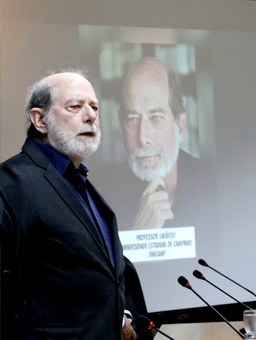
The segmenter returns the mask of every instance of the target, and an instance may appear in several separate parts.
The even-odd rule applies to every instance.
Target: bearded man
[[[180,145],[184,139],[186,115],[176,76],[162,61],[152,58],[143,58],[134,64],[129,70],[125,76],[121,103],[119,111],[119,117],[122,135],[127,153],[127,158],[132,172],[140,181],[131,180],[134,190],[133,197],[129,198],[128,208],[125,216],[129,216],[129,206],[133,209],[134,215],[129,227],[122,229],[149,229],[173,226],[188,226],[195,225],[194,216],[198,217],[198,202],[192,197],[198,197],[199,172],[197,168],[197,160],[181,150]],[[131,187],[127,179],[126,187]],[[138,195],[139,190],[143,190],[142,194]],[[118,211],[117,205],[111,204]],[[140,201],[136,200],[140,195]],[[124,216],[121,212],[119,216]]]
[[[136,335],[124,314],[124,262],[115,215],[111,209],[87,178],[88,168],[81,162],[97,149],[100,142],[100,135],[98,102],[93,87],[83,75],[75,72],[64,72],[51,75],[34,84],[28,93],[27,104],[28,136],[20,154],[13,157],[2,164],[0,168],[1,183],[0,188],[0,210],[2,241],[2,333],[3,339],[73,340],[134,339]]]

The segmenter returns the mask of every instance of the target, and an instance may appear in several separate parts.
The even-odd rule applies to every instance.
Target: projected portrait
[[[212,233],[216,234],[216,228],[211,228],[212,213],[215,208],[212,175],[208,165],[213,154],[210,149],[214,150],[214,125],[209,123],[213,118],[211,101],[212,84],[208,76],[209,72],[197,66],[197,60],[202,55],[197,52],[198,47],[206,38],[203,32],[193,32],[194,38],[186,36],[180,38],[188,43],[173,43],[177,38],[177,30],[165,38],[167,43],[156,43],[162,40],[161,32],[156,30],[149,36],[147,31],[143,32],[143,37],[130,30],[126,29],[116,34],[115,41],[102,41],[98,46],[99,58],[93,59],[94,67],[98,67],[99,82],[97,92],[100,102],[102,141],[97,157],[103,166],[90,176],[101,189],[117,216],[119,232],[125,255],[133,262],[153,261],[189,258],[195,258],[197,249],[202,249],[208,236],[213,240]],[[85,30],[81,31],[84,43],[86,60],[91,60],[88,45],[91,35]],[[109,34],[98,28],[98,37]],[[202,102],[202,89],[207,97],[207,102]],[[153,43],[141,42],[145,37]],[[92,40],[91,45],[96,48]]]
[[[104,108],[110,107],[112,102],[112,110],[118,113],[118,132],[124,149],[118,158],[112,172],[115,178],[111,189],[118,188],[118,193],[112,197],[113,206],[120,219],[120,230],[135,230],[195,226],[195,216],[199,217],[198,204],[200,200],[199,161],[200,156],[199,143],[199,124],[197,106],[195,67],[195,54],[193,46],[187,45],[173,45],[165,46],[161,45],[110,43],[104,45],[101,56],[109,54],[115,55],[115,65],[108,69],[108,86],[103,83],[101,92],[104,97]],[[118,141],[105,151],[112,157]],[[106,68],[102,58],[102,78],[106,77]],[[112,140],[108,143],[113,143],[115,136],[111,134]],[[124,196],[120,200],[120,192]],[[113,114],[109,113],[110,118]]]
[[[180,244],[186,247],[182,255],[183,257],[195,256],[195,243],[194,230],[200,218],[200,198],[201,182],[198,176],[201,170],[199,160],[180,148],[184,141],[186,121],[185,99],[182,94],[178,77],[172,69],[161,60],[154,57],[142,57],[130,65],[122,78],[118,112],[120,133],[126,152],[126,162],[123,169],[117,178],[115,175],[115,185],[123,194],[123,198],[114,204],[115,209],[126,209],[127,213],[120,226],[130,231],[129,235],[120,233],[120,237],[123,242],[124,251],[135,250],[151,259],[158,257],[167,258],[176,257],[173,248]],[[163,237],[162,227],[166,232],[166,240],[158,240]],[[187,141],[192,134],[188,128],[187,133]],[[173,233],[169,233],[166,228],[175,228]],[[144,242],[152,238],[156,239],[156,242]],[[189,113],[196,115],[196,111],[191,109]],[[130,185],[126,184],[129,177]],[[140,258],[137,253],[135,258]]]
[[[133,65],[126,75],[123,88],[122,101],[119,110],[119,116],[122,134],[126,148],[128,161],[131,169],[135,176],[141,180],[149,183],[142,194],[140,204],[132,228],[137,229],[143,229],[162,228],[166,222],[172,221],[175,218],[172,209],[174,203],[178,177],[178,171],[177,162],[179,155],[179,148],[184,139],[184,132],[186,115],[182,101],[182,97],[175,74],[162,62],[154,58],[143,58]]]

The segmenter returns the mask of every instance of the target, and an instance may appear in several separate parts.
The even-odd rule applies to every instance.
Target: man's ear
[[[186,113],[181,113],[179,119],[179,144],[181,144],[184,140],[185,127],[186,117]]]
[[[32,108],[30,111],[30,117],[31,121],[37,130],[39,132],[42,134],[46,134],[48,131],[46,126],[45,123],[44,117],[43,110],[39,108]]]

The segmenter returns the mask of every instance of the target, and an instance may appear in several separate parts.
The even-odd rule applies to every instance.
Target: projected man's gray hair
[[[143,68],[144,72],[152,67],[163,69],[165,72],[168,80],[169,96],[169,104],[173,114],[177,123],[179,122],[180,115],[186,111],[183,104],[182,94],[177,76],[170,68],[161,61],[157,59],[148,57],[147,58],[143,58],[133,64],[125,76],[123,82],[123,89],[121,97],[119,115],[120,122],[124,124],[125,116],[125,108],[126,94],[129,88],[130,82],[131,77],[141,70],[142,70]]]

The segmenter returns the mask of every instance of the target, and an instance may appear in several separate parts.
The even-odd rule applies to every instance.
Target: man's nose
[[[98,111],[97,111],[92,107],[89,105],[85,105],[85,107],[83,109],[83,113],[82,120],[83,118],[83,123],[93,124],[96,119],[98,115]]]
[[[142,117],[140,122],[139,133],[139,139],[141,146],[145,146],[149,144],[150,144],[151,138],[151,130],[148,117]]]

